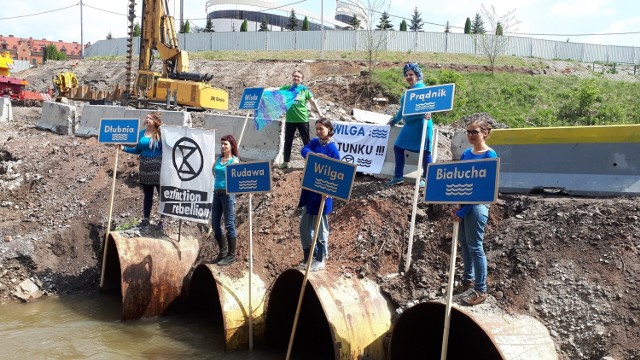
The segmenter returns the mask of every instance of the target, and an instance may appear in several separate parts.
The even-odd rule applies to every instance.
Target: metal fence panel
[[[539,39],[532,39],[532,52],[531,56],[535,58],[552,59],[556,58],[556,44],[557,42],[549,40]]]
[[[476,54],[475,45],[473,38],[467,34],[453,33],[448,33],[447,39],[446,52],[451,53]]]
[[[328,51],[357,51],[359,33],[356,31],[325,31],[325,49]]]

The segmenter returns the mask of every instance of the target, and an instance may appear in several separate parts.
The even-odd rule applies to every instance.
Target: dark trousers
[[[302,141],[304,145],[308,144],[310,140],[309,131],[309,122],[299,123],[293,123],[285,122],[285,130],[284,153],[284,162],[288,162],[290,161],[292,146],[293,141],[296,130],[298,130]]]
[[[159,185],[155,185],[141,184],[143,191],[144,196],[143,199],[143,215],[146,219],[150,218],[153,202],[153,197],[154,189],[157,189],[159,195],[160,190],[159,189]]]

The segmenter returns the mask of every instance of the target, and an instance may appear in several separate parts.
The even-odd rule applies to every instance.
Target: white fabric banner
[[[215,131],[177,126],[162,125],[161,134],[163,150],[160,183],[160,213],[166,215],[185,220],[203,223],[207,223],[210,217],[214,179],[212,171],[215,153]]]
[[[356,164],[358,172],[377,174],[381,172],[386,155],[387,147],[390,131],[390,125],[376,125],[359,123],[339,122],[333,122],[334,128],[334,134],[333,139],[336,143],[340,152],[341,160],[349,163]]]

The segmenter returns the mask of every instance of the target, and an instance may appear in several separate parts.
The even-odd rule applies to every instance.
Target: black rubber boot
[[[224,259],[227,255],[228,250],[227,247],[227,242],[221,237],[215,236],[216,243],[218,244],[219,252],[217,256],[213,261],[214,264],[219,262]]]
[[[227,255],[219,262],[218,263],[219,266],[224,266],[229,265],[235,262],[236,260],[236,247],[237,239],[238,238],[234,237],[227,236],[227,238],[229,246]]]

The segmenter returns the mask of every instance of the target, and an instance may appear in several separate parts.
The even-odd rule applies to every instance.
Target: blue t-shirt
[[[467,148],[463,153],[460,160],[474,160],[490,158],[498,158],[497,153],[493,149],[489,149],[486,151],[479,154],[473,153],[472,148]],[[460,209],[456,211],[456,215],[460,218],[464,218],[464,217],[471,209],[475,205],[463,205]]]
[[[135,146],[131,147],[124,147],[123,150],[128,153],[133,154],[138,154],[142,156],[152,158],[157,157],[162,155],[162,146],[161,141],[153,141],[151,136],[145,136],[145,130],[142,130],[139,135],[139,141]]]
[[[233,156],[226,162],[222,164],[222,156],[218,156],[214,165],[214,190],[226,190],[226,167],[228,164],[232,164],[237,161],[237,157]]]
[[[323,154],[329,157],[340,160],[340,154],[335,142],[331,141],[323,145],[317,136],[306,145],[302,148],[301,153],[302,157],[306,159],[307,155],[310,153],[314,153]],[[306,206],[307,213],[311,215],[318,215],[319,210],[322,198],[321,194],[302,189],[298,207],[302,207]],[[323,213],[323,216],[332,212],[332,198],[328,197],[325,202]]]

